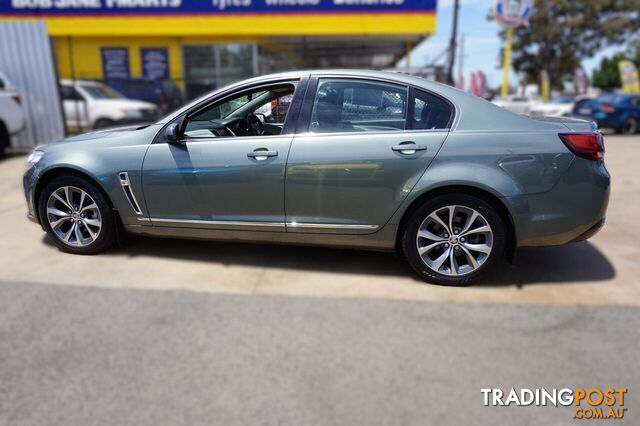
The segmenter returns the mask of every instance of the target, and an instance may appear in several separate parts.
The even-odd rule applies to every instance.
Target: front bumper
[[[39,172],[37,165],[30,168],[24,173],[23,178],[23,186],[24,194],[27,204],[27,212],[26,217],[31,221],[39,224],[39,220],[36,213],[35,202],[35,191],[38,178]]]

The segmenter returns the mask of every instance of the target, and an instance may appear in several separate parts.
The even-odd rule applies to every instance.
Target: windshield
[[[123,99],[124,96],[107,86],[103,85],[81,85],[82,89],[93,99]]]

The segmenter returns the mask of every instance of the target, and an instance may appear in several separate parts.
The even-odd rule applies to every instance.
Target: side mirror
[[[164,137],[165,137],[166,142],[174,144],[179,142],[179,127],[177,123],[173,123],[168,126],[165,129]]]

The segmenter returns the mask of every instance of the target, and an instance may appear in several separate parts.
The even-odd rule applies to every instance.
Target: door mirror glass
[[[179,141],[179,133],[178,129],[179,127],[177,123],[173,123],[166,127],[165,132],[165,138],[166,142],[171,143],[178,143]]]

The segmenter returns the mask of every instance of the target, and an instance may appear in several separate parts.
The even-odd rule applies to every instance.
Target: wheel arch
[[[33,205],[35,217],[40,221],[39,210],[39,201],[41,193],[46,184],[58,177],[65,176],[73,176],[87,180],[95,186],[100,191],[107,201],[112,210],[114,208],[114,204],[107,192],[96,178],[88,173],[82,170],[66,166],[62,166],[46,170],[38,179],[34,190]]]
[[[507,229],[508,240],[506,245],[507,249],[507,258],[513,264],[517,242],[517,238],[515,224],[511,212],[505,203],[497,196],[491,192],[485,189],[470,185],[448,185],[427,190],[415,198],[408,206],[403,213],[396,233],[396,251],[401,248],[402,235],[408,219],[412,215],[415,210],[427,200],[434,197],[447,194],[462,194],[475,196],[484,200],[494,206],[505,222]]]

